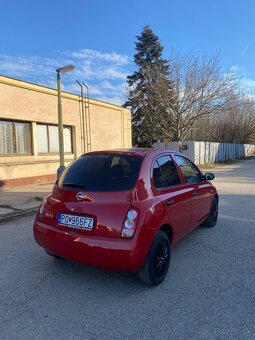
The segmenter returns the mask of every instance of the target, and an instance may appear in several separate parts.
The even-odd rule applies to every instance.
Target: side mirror
[[[207,180],[211,181],[212,180],[216,177],[215,176],[213,173],[205,173],[204,175],[204,179]]]

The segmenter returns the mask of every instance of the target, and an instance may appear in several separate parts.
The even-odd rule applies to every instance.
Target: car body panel
[[[56,226],[57,216],[58,213],[64,213],[86,217],[90,217],[94,219],[94,226],[92,231],[80,231],[87,233],[92,233],[96,235],[115,237],[119,237],[120,235],[125,216],[131,204],[131,191],[124,191],[112,193],[107,192],[103,194],[99,192],[93,192],[63,188],[61,188],[57,185],[55,185],[52,196],[47,200],[47,204],[44,206],[45,210],[45,215],[50,212],[51,216],[44,218],[42,221],[52,226]],[[84,193],[84,199],[78,200],[76,197],[78,193]],[[69,228],[67,227],[62,227],[63,228]]]
[[[187,230],[189,230],[191,221],[191,197],[189,189],[184,190],[181,186],[166,190],[162,190],[161,192],[157,191],[156,197],[158,198],[159,202],[156,206],[159,212],[161,209],[161,214],[166,217],[165,223],[173,227],[175,238],[177,238],[186,233]],[[171,203],[171,205],[168,204]]]
[[[151,244],[158,229],[138,229],[132,239],[126,239],[100,236],[82,233],[79,231],[73,230],[69,230],[48,225],[41,222],[36,218],[34,226],[34,237],[37,243],[48,251],[59,256],[73,261],[114,271],[127,271],[136,272],[143,266],[144,260],[149,250]]]
[[[207,182],[203,181],[192,186],[192,193],[195,194],[192,198],[192,216],[191,229],[195,228],[204,221],[207,217],[210,210],[211,205],[212,197],[210,189],[211,185]]]

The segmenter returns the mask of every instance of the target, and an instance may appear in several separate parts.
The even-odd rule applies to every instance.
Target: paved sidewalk
[[[36,210],[43,199],[46,196],[51,192],[54,184],[53,183],[49,184],[36,184],[23,186],[11,187],[0,187],[0,221],[4,220],[12,216],[19,215],[31,211]]]

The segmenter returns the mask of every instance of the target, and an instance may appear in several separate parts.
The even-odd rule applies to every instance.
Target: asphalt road
[[[173,249],[170,271],[164,283],[154,289],[143,286],[134,276],[120,273],[112,273],[63,260],[59,261],[47,256],[41,248],[34,243],[32,232],[34,214],[17,218],[0,225],[0,339],[177,339],[213,339],[222,338],[255,339],[255,174],[255,159],[216,169],[215,183],[220,193],[220,214],[217,226],[211,229],[201,227],[193,232]]]

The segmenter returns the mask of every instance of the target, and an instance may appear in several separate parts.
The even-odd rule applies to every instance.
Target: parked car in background
[[[212,228],[216,223],[218,214],[218,195],[216,189],[209,181],[214,179],[214,175],[210,173],[203,175],[196,165],[180,153],[173,151],[135,148],[131,149],[91,152],[83,155],[68,166],[57,180],[52,193],[44,199],[38,211],[34,224],[34,236],[37,243],[51,255],[115,271],[123,271],[138,272],[142,282],[149,285],[158,285],[163,281],[167,274],[170,262],[171,248],[180,240],[195,228],[202,224]]]

